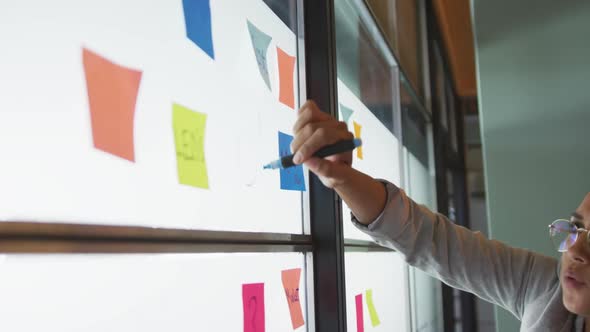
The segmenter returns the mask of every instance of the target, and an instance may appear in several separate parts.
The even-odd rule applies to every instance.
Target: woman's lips
[[[578,289],[586,286],[586,283],[582,281],[582,280],[579,276],[572,272],[568,271],[565,276],[564,281],[565,286],[569,288]]]

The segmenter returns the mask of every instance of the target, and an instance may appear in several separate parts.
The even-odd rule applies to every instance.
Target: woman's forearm
[[[376,219],[382,212],[386,203],[387,194],[385,187],[382,183],[367,175],[352,168],[349,168],[349,173],[344,181],[335,186],[334,189],[351,210],[360,223],[367,225]]]

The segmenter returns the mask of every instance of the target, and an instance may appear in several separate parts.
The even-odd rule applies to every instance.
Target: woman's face
[[[579,234],[577,239],[573,246],[563,253],[561,259],[562,264],[560,274],[560,280],[563,292],[563,301],[564,305],[570,312],[581,315],[586,317],[590,317],[590,246],[587,241],[587,232]],[[590,193],[588,193],[576,211],[577,218],[581,222],[578,226],[586,229],[590,229]]]

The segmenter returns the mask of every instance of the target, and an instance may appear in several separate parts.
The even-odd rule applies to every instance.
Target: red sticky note
[[[282,283],[285,290],[287,301],[289,307],[292,325],[294,330],[304,325],[304,321],[303,316],[301,305],[299,297],[299,286],[300,282],[301,268],[296,268],[282,271]]]
[[[294,92],[294,76],[295,62],[296,58],[284,52],[281,48],[277,47],[277,52],[279,71],[279,101],[284,104],[294,109],[295,105]]]
[[[93,143],[96,148],[131,161],[135,161],[134,146],[134,119],[136,103],[142,72],[137,70],[128,68],[118,65],[87,49],[83,48],[83,64],[85,73],[90,109]]]
[[[363,308],[362,299],[362,294],[360,294],[355,296],[356,308],[356,316],[357,328],[357,332],[364,332]]]
[[[244,332],[265,332],[265,316],[264,293],[264,283],[255,283],[253,284],[243,284],[242,287],[243,311],[243,318]]]

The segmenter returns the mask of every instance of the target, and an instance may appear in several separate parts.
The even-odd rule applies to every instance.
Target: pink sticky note
[[[285,290],[287,301],[289,307],[292,325],[294,330],[304,325],[304,321],[303,316],[301,305],[299,297],[299,287],[301,271],[301,268],[296,268],[282,271],[282,283]]]
[[[279,101],[284,104],[294,109],[295,105],[294,94],[294,76],[295,62],[296,58],[284,52],[281,48],[277,47],[277,52],[279,72]]]
[[[356,308],[356,312],[357,332],[364,332],[363,308],[363,305],[362,294],[360,294],[355,296]]]
[[[95,148],[131,161],[135,161],[134,138],[134,119],[136,103],[142,72],[137,70],[121,66],[83,47],[83,64],[85,73],[90,110],[93,140]]]
[[[243,311],[243,320],[244,332],[265,332],[265,316],[264,293],[264,283],[255,283],[253,284],[243,284],[242,287]]]

